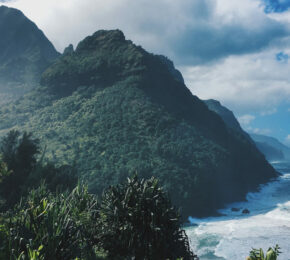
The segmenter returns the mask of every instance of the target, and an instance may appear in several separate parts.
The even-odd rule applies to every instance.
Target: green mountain
[[[99,31],[80,42],[74,51],[72,47],[42,74],[41,86],[15,102],[0,109],[0,126],[2,134],[13,128],[30,131],[46,145],[46,157],[62,164],[66,163],[76,166],[81,177],[88,181],[90,190],[99,194],[110,185],[122,182],[128,177],[136,173],[141,177],[147,178],[153,175],[159,178],[175,205],[182,208],[183,216],[202,216],[211,214],[225,203],[243,199],[248,191],[256,189],[259,185],[278,175],[252,144],[243,136],[232,134],[218,115],[209,110],[206,105],[189,91],[172,64],[165,58],[151,54],[126,39],[120,30]]]
[[[16,9],[0,6],[0,104],[7,103],[17,98],[29,90],[38,83],[41,74],[59,55],[52,44],[33,22],[26,18],[22,12]]]
[[[283,144],[278,140],[275,138],[263,135],[255,134],[251,134],[252,139],[255,141],[258,147],[261,151],[263,153],[264,153],[269,160],[290,160],[290,148],[287,146]]]

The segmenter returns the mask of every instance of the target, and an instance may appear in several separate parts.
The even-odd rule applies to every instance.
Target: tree
[[[31,133],[24,132],[22,136],[21,136],[20,132],[15,130],[11,130],[2,140],[0,146],[0,153],[1,151],[3,161],[7,164],[8,168],[14,172],[21,170],[24,173],[28,173],[32,170],[36,163],[36,156],[40,153],[39,140],[37,139],[33,139]]]
[[[175,259],[179,258],[188,259],[197,259],[190,250],[188,239],[184,230],[181,229],[181,223],[179,214],[172,206],[167,196],[154,177],[148,180],[140,180],[135,176],[124,184],[111,187],[103,194],[100,205],[99,234],[99,240],[103,248],[109,252],[110,257],[114,258],[119,257],[122,259],[135,257],[135,259]]]
[[[0,150],[2,158],[2,162],[6,164],[9,172],[11,173],[6,177],[4,182],[0,185],[0,193],[6,200],[8,205],[13,205],[17,202],[21,195],[21,187],[25,182],[29,175],[36,165],[37,161],[36,156],[40,153],[39,143],[39,139],[33,139],[31,133],[24,132],[22,136],[18,131],[12,129],[2,140],[0,146]]]
[[[6,179],[11,175],[11,171],[9,171],[7,165],[2,161],[0,161],[0,187],[1,189],[1,184],[4,183],[5,183]],[[1,195],[1,190],[0,192],[0,210],[1,212],[1,208],[5,205],[6,201],[4,197],[2,196]]]

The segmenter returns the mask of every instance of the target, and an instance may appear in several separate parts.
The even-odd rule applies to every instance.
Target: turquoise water
[[[272,162],[273,166],[282,174],[278,179],[262,186],[259,192],[253,193],[249,193],[247,197],[247,202],[239,202],[231,204],[219,211],[225,216],[219,217],[212,217],[204,219],[191,218],[190,221],[196,226],[188,227],[186,231],[189,237],[192,248],[195,253],[199,255],[200,260],[234,260],[245,259],[252,247],[267,249],[271,246],[279,243],[283,253],[279,256],[279,260],[290,260],[290,163],[280,162]],[[248,215],[242,214],[242,209],[247,209],[251,212]],[[236,208],[241,209],[237,212],[233,212],[231,208]]]

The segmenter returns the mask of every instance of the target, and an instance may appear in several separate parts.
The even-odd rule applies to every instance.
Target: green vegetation
[[[135,257],[138,259],[176,259],[180,257],[187,259],[195,259],[190,250],[188,240],[184,230],[180,229],[181,224],[180,217],[172,206],[166,195],[158,183],[158,180],[153,177],[148,180],[139,180],[136,176],[123,184],[110,188],[104,192],[100,205],[100,225],[101,229],[100,242],[103,248],[108,251],[110,257],[120,256],[124,258],[128,256]]]
[[[95,195],[89,194],[86,186],[79,185],[70,193],[50,193],[44,185],[33,191],[12,210],[0,215],[0,259],[34,259],[32,255],[37,259],[57,259],[61,260],[72,259],[130,259],[134,258],[139,259],[193,259],[197,258],[190,252],[187,236],[184,231],[180,229],[180,218],[173,209],[154,179],[147,181],[139,180],[135,178],[122,185],[126,194],[117,193],[109,196],[114,188],[107,191],[99,202]],[[147,193],[144,198],[140,192],[131,198],[124,197],[132,187],[132,182]],[[143,201],[147,204],[151,203],[150,208],[144,208],[141,215],[139,203]],[[132,200],[127,205],[115,206],[118,200],[122,205],[125,200]],[[153,200],[160,201],[154,205]],[[108,196],[114,199],[112,202]],[[125,209],[131,209],[127,213]]]
[[[47,259],[57,259],[61,260],[72,259],[172,259],[197,259],[190,250],[187,236],[181,228],[181,221],[180,216],[172,206],[167,196],[154,177],[148,180],[138,179],[136,175],[122,184],[107,189],[99,199],[94,195],[89,193],[87,186],[79,183],[70,193],[67,179],[58,178],[57,184],[63,189],[56,189],[52,185],[51,179],[48,172],[55,171],[55,175],[63,175],[55,169],[43,172],[34,170],[31,165],[36,164],[35,155],[38,150],[38,142],[25,132],[22,136],[17,131],[12,131],[2,140],[2,160],[0,174],[0,191],[6,202],[0,214],[0,259],[28,259],[32,260]],[[31,186],[27,183],[38,180],[39,186],[28,192]],[[16,160],[25,154],[27,156],[25,162]],[[16,181],[16,177],[22,180],[22,190]],[[7,144],[14,144],[13,149],[9,150],[5,149]],[[12,189],[9,195],[5,189],[8,185]],[[19,169],[22,164],[22,174],[15,171]],[[29,149],[22,149],[24,142]],[[16,193],[19,189],[26,192]],[[30,173],[25,172],[29,167]],[[21,200],[19,194],[23,195]]]
[[[250,256],[246,259],[249,260],[277,260],[277,258],[281,252],[280,253],[280,248],[277,244],[274,248],[270,248],[268,249],[266,254],[265,255],[263,251],[260,247],[260,249],[252,249],[250,253]]]
[[[50,163],[42,163],[42,156],[38,162],[36,156],[40,153],[39,140],[32,138],[32,135],[25,132],[21,135],[19,131],[12,130],[3,138],[0,144],[1,161],[0,164],[0,210],[6,210],[13,207],[20,199],[21,197],[26,195],[32,188],[37,188],[44,180],[47,184],[47,187],[52,191],[72,189],[76,185],[77,179],[76,174],[73,168],[69,166],[56,167]]]
[[[32,132],[46,147],[45,159],[54,162],[58,165],[73,165],[82,180],[88,181],[90,192],[100,195],[107,187],[123,182],[128,177],[137,172],[140,177],[146,179],[156,176],[164,188],[169,194],[173,204],[181,208],[183,217],[191,216],[202,216],[211,214],[225,203],[242,199],[249,190],[257,189],[258,185],[276,176],[276,173],[252,144],[242,136],[232,134],[216,114],[208,110],[204,103],[190,93],[182,81],[172,74],[173,68],[161,61],[159,56],[152,55],[128,41],[120,31],[100,31],[82,41],[75,50],[63,56],[44,73],[41,80],[42,86],[15,102],[0,108],[0,127],[2,135],[12,128]]]

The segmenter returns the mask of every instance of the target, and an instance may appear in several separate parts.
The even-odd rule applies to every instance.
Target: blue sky
[[[289,130],[290,106],[290,102],[284,102],[273,108],[273,110],[263,114],[254,112],[251,114],[241,116],[239,119],[243,127],[252,133],[257,133],[265,135],[274,136],[284,142],[289,144]]]
[[[288,0],[263,0],[265,5],[265,12],[268,13],[277,12],[279,13],[287,11],[290,7],[290,1]]]
[[[183,74],[187,85],[193,93],[203,99],[215,98],[234,112],[245,129],[249,131],[271,135],[290,145],[290,114],[289,110],[290,104],[290,0],[161,0],[81,0],[11,0],[4,4],[20,9],[41,28],[60,52],[71,43],[75,45],[83,38],[99,29],[122,29],[128,38],[152,52],[165,55],[172,59],[177,67]]]

